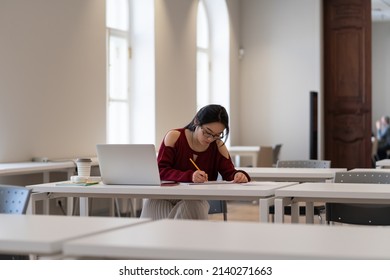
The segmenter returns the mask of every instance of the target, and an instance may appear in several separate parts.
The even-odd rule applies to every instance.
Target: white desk
[[[63,162],[26,162],[4,163],[0,163],[0,176],[21,175],[31,174],[38,173],[43,173],[43,182],[50,182],[50,172],[58,171],[62,171],[67,172],[69,178],[73,175],[76,167],[75,163],[71,161],[65,161]]]
[[[258,146],[230,146],[232,147],[228,147],[229,152],[232,158],[234,158],[235,164],[235,166],[239,167],[241,163],[240,161],[241,157],[248,156],[246,157],[251,157],[251,163],[253,167],[257,166],[258,155],[260,151],[260,147]]]
[[[50,182],[50,172],[66,172],[69,179],[75,172],[76,167],[75,160],[64,160],[62,161],[36,162],[22,162],[4,163],[0,163],[0,176],[6,176],[23,175],[41,173],[43,174],[43,183],[47,183]],[[92,158],[92,166],[98,166],[98,161],[96,157]],[[43,205],[44,213],[48,213],[49,206],[47,203]],[[68,200],[68,204],[72,205],[72,203]]]
[[[283,216],[284,205],[291,204],[292,212],[292,222],[298,222],[298,202],[306,202],[306,218],[308,223],[313,223],[313,202],[324,202],[347,203],[390,204],[390,186],[386,184],[375,184],[331,183],[304,183],[275,190],[275,222],[279,223],[283,222]]]
[[[390,259],[390,244],[387,240],[390,235],[390,228],[376,227],[359,228],[355,227],[329,227],[318,225],[262,224],[247,222],[221,222],[178,220],[161,220],[129,227],[70,241],[64,244],[64,255],[75,258],[90,257],[102,259],[214,259],[222,260],[227,259],[348,259]]]
[[[249,174],[253,180],[262,181],[274,181],[307,182],[323,182],[329,180],[333,180],[336,172],[347,171],[347,168],[279,168],[265,167],[263,168],[260,167],[256,168],[239,168]]]
[[[189,185],[180,185],[165,187],[156,186],[114,185],[105,185],[101,184],[89,186],[58,186],[54,183],[41,184],[26,186],[34,191],[31,196],[29,207],[29,212],[35,213],[35,201],[61,197],[80,197],[80,215],[88,215],[88,197],[129,198],[129,197],[136,198],[173,199],[184,199],[195,200],[199,199],[208,200],[259,200],[260,222],[268,222],[269,206],[273,204],[274,194],[276,189],[288,186],[296,183],[286,182],[250,182],[245,184],[211,184]]]
[[[65,160],[63,161],[36,162],[22,162],[4,163],[0,163],[0,176],[26,175],[28,174],[43,173],[43,182],[46,183],[50,181],[50,172],[66,172],[69,179],[74,174],[76,166],[75,161],[69,160]],[[98,166],[97,158],[92,158],[92,166]]]
[[[376,161],[376,168],[379,168],[386,169],[390,168],[390,159],[384,159],[382,160]]]
[[[14,215],[0,214],[0,252],[10,254],[56,254],[61,253],[63,243],[72,239],[86,236],[91,234],[103,232],[109,230],[121,228],[148,221],[148,219],[117,218],[107,217],[85,217],[63,216],[31,215]]]

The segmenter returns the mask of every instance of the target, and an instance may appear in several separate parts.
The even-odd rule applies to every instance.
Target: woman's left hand
[[[237,172],[234,176],[233,182],[236,183],[244,183],[248,182],[248,179],[245,174],[241,172]]]

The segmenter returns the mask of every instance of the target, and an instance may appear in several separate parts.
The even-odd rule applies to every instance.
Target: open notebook
[[[155,146],[152,144],[97,144],[97,152],[102,181],[104,184],[127,185],[161,185],[161,183],[157,163]]]

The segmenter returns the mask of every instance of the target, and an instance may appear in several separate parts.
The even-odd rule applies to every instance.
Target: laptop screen
[[[97,144],[97,152],[102,182],[106,184],[135,185],[161,185],[157,162],[155,146],[152,144]]]

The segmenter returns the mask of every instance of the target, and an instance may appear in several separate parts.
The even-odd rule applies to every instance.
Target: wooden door
[[[371,167],[371,44],[371,0],[323,0],[324,14],[324,99],[325,139],[325,160],[331,160],[332,167],[355,168]]]

